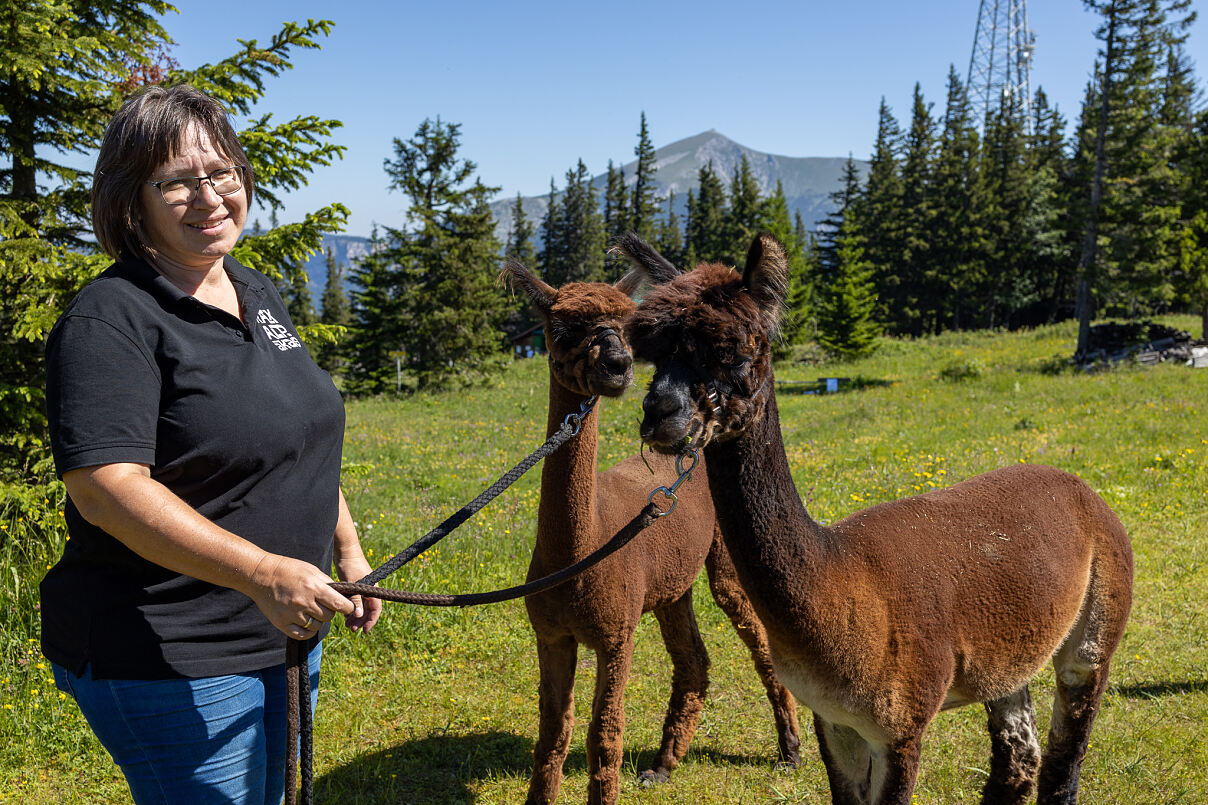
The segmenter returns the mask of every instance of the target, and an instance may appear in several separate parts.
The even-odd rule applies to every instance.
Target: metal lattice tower
[[[980,0],[978,20],[966,83],[966,90],[970,105],[970,113],[979,128],[983,125],[987,115],[997,109],[1003,96],[1018,98],[1026,121],[1030,129],[1030,68],[1034,47],[1034,36],[1027,23],[1026,0]]]

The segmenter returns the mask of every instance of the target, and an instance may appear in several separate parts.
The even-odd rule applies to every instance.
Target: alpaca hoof
[[[794,756],[777,760],[774,765],[774,770],[779,771],[789,771],[794,770],[800,767],[800,759],[799,755],[794,755]]]
[[[670,778],[670,774],[668,771],[659,769],[652,769],[643,772],[639,775],[638,782],[643,787],[651,787],[663,783],[668,782]]]
[[[795,747],[792,751],[782,753],[780,757],[773,766],[777,770],[789,770],[798,768],[801,763],[800,753]]]

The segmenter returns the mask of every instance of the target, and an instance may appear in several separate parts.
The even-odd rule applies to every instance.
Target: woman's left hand
[[[335,533],[334,560],[336,571],[340,580],[355,582],[369,574],[373,569],[368,562],[361,547],[353,519],[341,491],[339,499],[339,516]],[[357,595],[349,596],[354,606],[354,613],[345,615],[345,624],[352,631],[368,632],[376,623],[381,615],[383,605],[381,599]]]
[[[383,605],[382,599],[358,595],[353,595],[348,598],[353,602],[354,610],[352,614],[345,615],[345,624],[352,631],[368,632],[376,623],[380,617]],[[360,551],[358,542],[357,549],[359,557],[346,557],[342,560],[337,554],[336,569],[341,580],[355,582],[371,572],[371,567]]]

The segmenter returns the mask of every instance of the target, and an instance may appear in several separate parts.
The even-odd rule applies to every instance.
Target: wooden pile
[[[1090,332],[1089,349],[1075,357],[1077,363],[1084,366],[1102,362],[1116,362],[1131,359],[1143,364],[1151,365],[1169,361],[1200,365],[1197,355],[1193,355],[1193,350],[1204,345],[1194,341],[1188,332],[1150,321],[1112,322],[1093,326]]]

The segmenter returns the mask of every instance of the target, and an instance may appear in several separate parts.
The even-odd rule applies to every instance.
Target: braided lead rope
[[[383,600],[429,606],[470,606],[501,602],[539,593],[569,580],[621,549],[656,520],[670,513],[675,503],[674,493],[662,486],[651,493],[651,499],[643,509],[605,544],[576,563],[539,579],[501,590],[480,593],[458,594],[432,594],[382,588],[361,583],[334,582],[331,587],[342,594],[375,597]],[[313,793],[313,744],[309,702],[309,668],[307,662],[309,640],[289,640],[287,647],[287,691],[288,695],[285,805],[297,805],[296,779],[300,756],[302,783],[301,803],[311,805]],[[661,490],[673,505],[664,512],[653,503],[653,496]],[[302,737],[300,751],[296,755],[291,749],[298,744],[299,729]],[[680,476],[675,486],[692,474],[690,468]]]
[[[662,486],[649,493],[647,506],[606,543],[588,556],[561,570],[525,584],[493,592],[452,595],[431,594],[387,589],[361,583],[332,582],[332,588],[346,595],[358,594],[394,601],[430,606],[467,606],[500,602],[538,593],[569,580],[622,548],[656,520],[672,513],[677,502],[676,491],[683,482],[690,479],[699,462],[697,450],[689,449],[676,458],[677,479],[670,488]],[[313,793],[313,741],[309,705],[309,666],[307,662],[311,641],[287,640],[287,681],[288,695],[285,805],[297,805],[296,779],[299,755],[302,761],[302,805],[311,805]],[[660,493],[672,504],[662,512],[654,503],[654,496]],[[292,750],[297,744],[300,727],[302,731],[302,744],[297,754]],[[308,707],[300,707],[304,690]],[[690,456],[693,462],[685,467],[683,462]]]
[[[418,540],[359,581],[362,585],[374,585],[406,564],[448,535],[506,489],[540,460],[556,451],[568,440],[579,433],[583,422],[594,406],[599,397],[593,396],[582,401],[579,411],[569,414],[560,427],[544,444],[506,473],[477,497]]]

